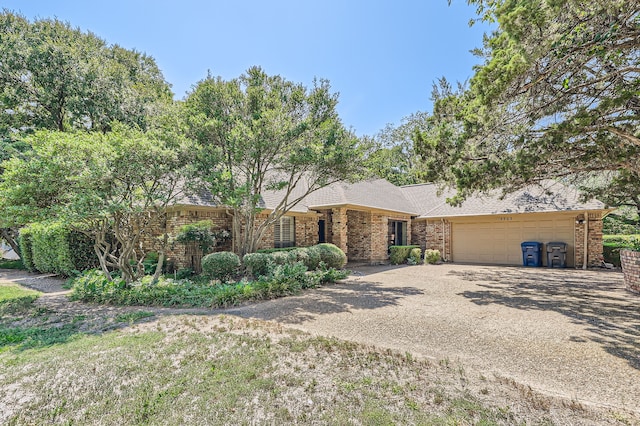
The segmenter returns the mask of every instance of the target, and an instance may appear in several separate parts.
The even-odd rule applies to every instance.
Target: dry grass
[[[80,315],[77,309],[64,311],[36,304],[31,300],[0,316],[0,424],[342,424],[365,425],[390,424],[435,424],[450,425],[483,424],[636,424],[638,420],[628,413],[586,408],[575,402],[540,394],[510,378],[498,377],[471,377],[459,362],[447,359],[433,361],[422,359],[410,353],[401,353],[330,338],[316,337],[269,322],[227,316],[175,315],[153,311],[135,311],[130,308],[89,311]]]

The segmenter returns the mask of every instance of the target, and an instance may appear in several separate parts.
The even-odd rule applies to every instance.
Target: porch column
[[[333,208],[332,211],[332,229],[333,243],[337,246],[347,254],[348,254],[347,240],[347,208]]]

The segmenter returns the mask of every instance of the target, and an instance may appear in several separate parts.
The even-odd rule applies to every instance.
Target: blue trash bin
[[[550,242],[546,244],[547,260],[547,267],[554,268],[565,268],[567,261],[567,244],[563,242]]]
[[[523,266],[542,267],[542,243],[538,242],[526,241],[528,242],[522,242],[521,245],[523,260]]]

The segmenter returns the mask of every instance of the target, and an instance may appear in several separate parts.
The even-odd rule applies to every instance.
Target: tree
[[[478,8],[480,19],[498,23],[498,28],[484,40],[484,47],[476,52],[486,60],[477,69],[468,86],[455,90],[445,81],[441,81],[434,98],[434,132],[416,135],[416,149],[425,157],[440,156],[431,165],[441,179],[453,181],[463,197],[470,192],[498,187],[510,189],[547,178],[569,177],[578,180],[595,172],[616,171],[637,177],[640,171],[639,95],[640,81],[640,2],[624,0],[597,0],[587,3],[575,0],[561,2],[553,0],[471,0]]]
[[[117,121],[145,129],[148,117],[157,103],[171,102],[172,96],[170,89],[152,58],[138,52],[124,49],[116,45],[110,46],[92,33],[85,33],[56,19],[37,20],[32,23],[19,15],[4,10],[0,15],[0,119],[0,134],[43,129],[63,131],[77,129],[108,131],[112,122]]]
[[[366,138],[363,143],[367,147],[367,151],[364,166],[370,175],[385,179],[396,185],[406,185],[420,183],[418,168],[421,160],[415,152],[412,139],[415,131],[426,131],[430,125],[428,113],[418,112],[402,119],[400,125],[394,126],[390,124],[372,138]]]
[[[268,76],[261,68],[253,67],[237,79],[227,81],[209,76],[197,84],[186,100],[190,133],[198,143],[197,176],[201,188],[209,192],[220,205],[228,206],[233,213],[233,242],[235,251],[242,255],[256,250],[257,243],[264,232],[308,194],[336,181],[351,178],[357,174],[360,155],[357,146],[357,138],[344,128],[336,113],[337,95],[330,93],[329,83],[325,80],[315,81],[311,90],[277,76]],[[260,206],[261,198],[268,191],[278,191],[280,200],[275,208],[269,212],[265,221],[256,221],[257,215],[263,210]]]
[[[172,137],[168,139],[161,134],[149,134],[117,127],[114,131],[106,134],[81,132],[40,131],[28,139],[33,149],[25,158],[14,157],[3,164],[5,169],[0,182],[0,191],[4,196],[0,201],[0,213],[5,222],[23,223],[56,219],[64,221],[94,239],[94,247],[104,273],[111,279],[110,270],[117,269],[128,284],[144,274],[145,240],[154,245],[159,255],[155,278],[159,277],[169,240],[166,231],[166,208],[182,194],[185,167],[189,161],[189,152],[184,144]]]

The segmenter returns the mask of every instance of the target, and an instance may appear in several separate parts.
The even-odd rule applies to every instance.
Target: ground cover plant
[[[340,249],[330,244],[323,244],[314,247],[268,253],[254,253],[245,255],[243,259],[246,276],[238,275],[242,265],[238,256],[230,252],[217,252],[205,256],[202,261],[203,274],[201,276],[178,279],[176,275],[163,277],[157,280],[147,276],[130,284],[119,278],[111,279],[101,271],[95,270],[86,272],[72,281],[72,299],[87,302],[132,306],[215,307],[226,307],[254,301],[271,299],[296,294],[302,290],[343,279],[348,276],[348,272],[340,269],[346,262],[346,257]]]

